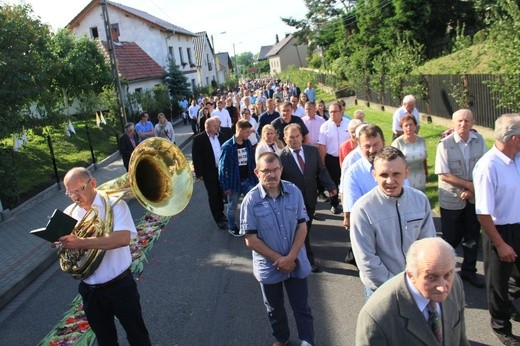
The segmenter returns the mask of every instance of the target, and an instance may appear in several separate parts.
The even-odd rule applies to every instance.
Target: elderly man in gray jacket
[[[428,237],[435,237],[436,233],[431,214],[431,208],[427,197],[420,191],[410,187],[403,186],[409,172],[403,153],[398,148],[386,147],[375,156],[373,173],[377,186],[358,200],[354,205],[351,215],[351,228],[352,248],[359,270],[361,279],[365,287],[365,295],[367,299],[379,286],[405,269],[406,261],[405,254],[414,241]]]

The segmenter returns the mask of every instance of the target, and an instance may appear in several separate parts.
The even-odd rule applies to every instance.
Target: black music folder
[[[57,208],[53,213],[50,219],[45,228],[40,228],[32,230],[30,233],[50,242],[56,242],[61,236],[65,235],[70,234],[76,225],[77,224],[77,220],[61,211]]]

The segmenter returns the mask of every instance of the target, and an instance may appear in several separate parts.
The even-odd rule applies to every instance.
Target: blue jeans
[[[301,279],[291,277],[277,284],[260,284],[262,292],[264,303],[267,309],[268,315],[273,331],[273,335],[277,341],[284,343],[289,340],[290,334],[286,311],[284,305],[284,298],[283,285],[285,287],[297,326],[299,339],[313,345],[314,341],[313,319],[310,308],[308,304],[308,289],[307,278]]]
[[[237,228],[235,220],[235,216],[238,203],[241,194],[246,195],[255,185],[248,179],[246,179],[241,181],[240,191],[237,191],[232,190],[230,195],[228,197],[227,215],[228,223],[228,229],[233,229]]]

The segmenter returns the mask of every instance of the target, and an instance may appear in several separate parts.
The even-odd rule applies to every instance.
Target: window
[[[206,77],[206,85],[209,85],[209,77]]]
[[[134,92],[137,94],[141,94],[142,92],[142,88],[136,88]]]
[[[90,34],[92,39],[96,39],[99,38],[98,30],[97,27],[91,27],[90,30]]]
[[[184,66],[186,65],[182,51],[182,47],[177,48],[179,49],[179,55],[181,64]]]
[[[196,89],[196,81],[195,79],[191,79],[192,91]]]
[[[119,42],[120,33],[118,23],[113,23],[115,24],[111,24],[111,35],[113,40],[117,42],[118,40]]]
[[[191,67],[195,67],[195,64],[193,62],[191,52],[191,48],[187,48],[187,53],[188,59],[190,66]]]
[[[174,53],[173,47],[171,46],[169,46],[168,49],[168,54],[167,59],[168,61],[172,61],[175,62]]]

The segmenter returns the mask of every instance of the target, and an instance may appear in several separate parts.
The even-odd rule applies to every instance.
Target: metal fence
[[[461,108],[468,108],[472,110],[476,125],[492,128],[494,127],[494,121],[502,114],[512,112],[512,110],[502,107],[497,107],[499,94],[493,93],[485,82],[489,80],[496,80],[497,75],[485,74],[478,75],[427,75],[423,76],[424,89],[424,95],[415,95],[416,99],[416,106],[421,112],[450,119],[454,111]],[[361,90],[356,90],[356,98],[374,102],[394,107],[399,107],[401,103],[399,99],[386,92],[381,95],[371,91],[367,94]]]

